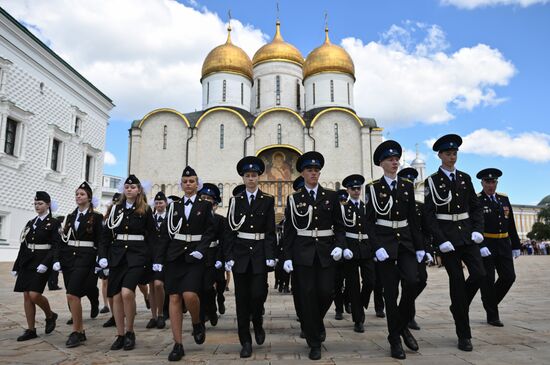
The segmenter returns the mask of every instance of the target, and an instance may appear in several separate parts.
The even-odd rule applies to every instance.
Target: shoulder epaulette
[[[410,183],[414,183],[409,179],[407,178],[400,178],[403,180]]]
[[[274,196],[268,193],[262,192],[264,196],[271,197],[272,197]]]
[[[379,182],[380,179],[376,179],[371,181],[366,185],[371,185],[376,183]]]
[[[431,177],[436,176],[438,173],[438,171],[434,172],[434,173],[429,176]]]
[[[481,197],[482,195],[481,191],[480,193],[477,194],[478,197]]]
[[[331,188],[325,187],[322,188],[327,191],[335,192],[335,190]]]
[[[498,192],[495,193],[501,196],[508,197],[508,195],[504,193]]]

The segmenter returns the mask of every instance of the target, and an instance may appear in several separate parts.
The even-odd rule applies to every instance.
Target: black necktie
[[[451,182],[455,183],[456,182],[455,178],[455,174],[454,173],[450,173],[450,176]]]
[[[77,219],[78,222],[81,222],[84,215],[83,213],[79,213]]]
[[[163,219],[162,216],[158,215],[156,220],[158,223],[162,222]]]
[[[311,198],[314,203],[315,200],[315,194],[314,190],[310,190],[310,191],[309,193]]]
[[[255,198],[254,194],[251,194],[250,197],[250,206],[252,206],[255,200]]]
[[[187,201],[183,204],[186,206],[190,204],[193,204],[193,201],[191,199],[187,199]]]
[[[392,195],[395,201],[396,197],[396,189],[397,181],[393,180],[395,181],[392,181],[390,185],[391,185],[391,195]]]
[[[356,202],[354,203],[357,209],[359,209],[359,204],[360,203]]]

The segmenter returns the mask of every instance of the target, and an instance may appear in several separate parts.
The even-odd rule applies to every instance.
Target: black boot
[[[193,324],[193,333],[192,333],[196,344],[203,344],[205,340],[205,327],[203,323],[196,323],[198,324]]]
[[[46,320],[45,333],[48,334],[50,333],[55,329],[56,325],[56,321],[58,317],[58,314],[54,312],[52,312],[52,316],[50,318],[46,318]]]
[[[74,331],[69,336],[67,341],[66,342],[66,347],[68,348],[72,348],[77,347],[81,344],[80,337],[78,332]]]
[[[321,348],[319,347],[312,347],[310,350],[309,355],[309,359],[313,360],[317,360],[321,359]]]
[[[150,329],[158,327],[157,326],[157,319],[155,318],[151,318],[148,322],[146,326],[146,329]]]
[[[408,328],[414,330],[419,330],[421,329],[418,324],[415,320],[416,319],[412,319],[408,324]]]
[[[38,337],[36,331],[36,329],[30,330],[31,329],[26,329],[23,334],[24,335],[19,336],[17,339],[18,342],[25,341],[36,338]]]
[[[398,359],[405,359],[406,357],[406,355],[404,351],[400,342],[394,344],[390,344],[391,348],[391,357]]]
[[[260,320],[253,324],[254,329],[254,333],[256,342],[258,345],[262,345],[265,341],[265,337],[266,337],[265,331],[263,328],[263,321],[261,318]]]
[[[90,317],[93,319],[97,317],[99,313],[99,302],[95,302],[97,303],[91,303],[91,306]]]
[[[131,350],[135,348],[135,333],[133,332],[127,331],[124,337],[124,350],[127,351]]]
[[[463,339],[459,338],[458,341],[458,349],[469,352],[473,350],[473,346],[470,339]]]
[[[247,358],[251,357],[252,353],[252,348],[251,343],[247,342],[242,345],[242,348],[240,352],[240,357],[243,358]]]
[[[116,326],[115,320],[114,317],[110,317],[102,326],[106,328],[107,327],[112,327]]]
[[[117,335],[115,340],[111,346],[110,350],[119,350],[123,348],[125,339],[125,336]]]
[[[356,322],[354,325],[354,332],[360,333],[364,333],[364,324],[361,322]]]
[[[168,360],[171,361],[179,361],[185,354],[184,349],[182,344],[175,343],[173,348],[171,352],[168,357]]]
[[[159,316],[157,319],[156,327],[157,329],[161,329],[165,328],[166,324],[166,322],[163,316]]]
[[[408,328],[406,328],[402,331],[401,335],[405,344],[410,350],[414,351],[418,351],[419,347],[417,342],[413,335],[410,332]]]

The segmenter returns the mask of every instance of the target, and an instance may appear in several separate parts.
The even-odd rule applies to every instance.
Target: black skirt
[[[87,293],[90,281],[90,276],[95,274],[93,272],[93,267],[74,267],[70,268],[63,268],[63,277],[66,290],[66,293],[76,296],[80,298],[87,295]]]
[[[31,291],[41,293],[43,293],[52,269],[49,269],[44,273],[41,274],[37,272],[35,268],[22,268],[18,273],[14,289],[14,292],[22,292]]]
[[[109,272],[107,292],[107,297],[114,297],[115,295],[120,293],[123,287],[131,290],[135,292],[137,285],[142,283],[146,274],[147,267],[145,266],[128,267],[126,262],[121,265],[116,267],[110,268]]]
[[[181,255],[179,258],[172,262],[168,262],[164,267],[165,273],[165,289],[168,294],[180,294],[186,292],[191,292],[198,293],[201,291],[202,287],[204,271],[204,263],[200,261],[193,263],[187,263],[185,260],[185,255]]]

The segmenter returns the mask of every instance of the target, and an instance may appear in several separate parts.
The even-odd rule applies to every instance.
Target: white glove
[[[447,241],[439,245],[439,248],[442,253],[447,253],[455,250],[454,247],[450,241]]]
[[[105,269],[103,269],[103,274],[108,277],[109,275],[109,269],[107,268]]]
[[[416,258],[419,264],[420,263],[421,263],[424,258],[426,254],[427,253],[423,250],[420,250],[416,251]]]
[[[220,269],[222,266],[222,265],[221,261],[216,261],[214,266],[215,266],[216,269]]]
[[[343,252],[343,256],[345,260],[349,260],[353,258],[353,252],[350,250],[346,248]]]
[[[99,267],[95,267],[94,270],[94,274],[98,274],[99,272],[99,271],[103,270]]]
[[[483,235],[478,232],[474,232],[476,231],[472,232],[471,238],[474,242],[478,244],[482,242],[483,242],[484,238]]]
[[[163,265],[161,264],[153,264],[152,266],[152,270],[156,272],[161,272],[163,268]]]
[[[197,260],[201,260],[203,258],[203,254],[201,254],[201,253],[197,251],[194,251],[190,253],[190,257],[191,256],[197,259]]]
[[[108,267],[108,262],[106,258],[101,258],[103,259],[100,259],[98,263],[99,263],[100,267],[104,269]]]
[[[512,255],[514,259],[518,258],[521,254],[521,250],[519,249],[516,249],[512,250]]]
[[[430,263],[433,262],[433,258],[431,254],[428,252],[427,251],[426,256],[427,258],[426,263]]]
[[[18,273],[17,271],[11,271],[10,274],[14,277],[16,277]]]
[[[332,250],[331,255],[335,261],[339,261],[342,257],[342,249],[338,247],[336,247]]]
[[[387,252],[384,248],[380,248],[375,252],[377,260],[380,262],[382,262],[389,258],[389,256]]]
[[[271,268],[275,266],[275,260],[271,259],[266,259],[266,266],[271,267]]]
[[[486,247],[482,247],[480,250],[480,253],[482,257],[487,257],[491,255],[491,254],[490,250]]]
[[[43,274],[41,273],[45,273],[48,269],[45,265],[41,264],[39,265],[38,266],[36,270],[37,272]]]
[[[232,271],[232,267],[234,266],[234,260],[230,260],[225,263],[225,271],[229,272]]]
[[[60,272],[61,268],[60,262],[55,262],[52,267],[53,270],[58,272],[59,270]]]
[[[283,265],[283,268],[285,272],[289,273],[293,271],[293,265],[292,260],[286,260]]]

